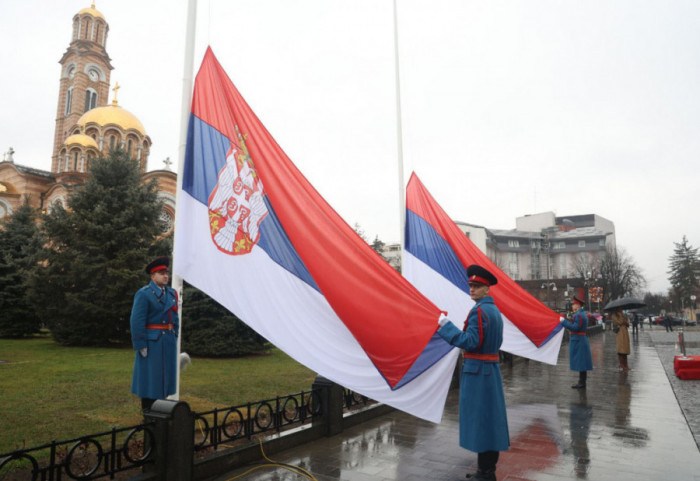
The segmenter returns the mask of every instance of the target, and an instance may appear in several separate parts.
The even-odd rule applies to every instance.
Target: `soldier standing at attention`
[[[135,295],[130,320],[132,343],[135,353],[134,369],[131,388],[131,392],[141,398],[142,409],[149,409],[156,399],[163,399],[176,392],[177,346],[177,339],[179,331],[178,300],[176,291],[168,286],[168,269],[170,262],[169,257],[159,257],[146,266],[146,271],[150,276],[151,282],[137,291]]]
[[[440,327],[437,332],[447,343],[464,349],[464,360],[460,382],[460,404],[459,408],[460,424],[460,446],[471,451],[478,453],[478,468],[476,472],[467,474],[467,479],[477,481],[496,481],[495,471],[500,451],[508,450],[510,445],[505,402],[498,354],[503,338],[503,321],[492,297],[488,295],[490,286],[497,284],[497,278],[482,266],[472,265],[466,269],[471,297],[476,303],[469,312],[463,331],[459,330],[453,323],[442,315],[439,321]]]
[[[574,296],[572,302],[572,309],[574,312],[571,322],[561,317],[560,321],[563,327],[570,331],[570,370],[579,372],[579,379],[578,383],[571,386],[574,389],[586,389],[587,370],[588,371],[593,369],[592,357],[589,342],[586,335],[588,320],[587,316],[583,308],[584,302],[579,298]]]

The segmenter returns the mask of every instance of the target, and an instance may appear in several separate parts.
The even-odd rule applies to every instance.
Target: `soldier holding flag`
[[[471,298],[477,303],[470,310],[463,330],[459,330],[454,324],[445,317],[440,317],[438,334],[447,342],[464,350],[464,360],[460,382],[460,446],[464,448],[478,453],[478,468],[476,472],[468,474],[466,479],[484,481],[496,481],[495,471],[500,452],[508,449],[510,445],[505,402],[498,354],[503,338],[503,321],[492,297],[488,295],[490,286],[497,284],[497,278],[490,272],[479,265],[471,265],[466,269]]]

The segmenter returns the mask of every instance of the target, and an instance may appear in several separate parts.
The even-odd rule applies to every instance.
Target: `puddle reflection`
[[[623,446],[640,447],[645,447],[649,439],[649,435],[647,429],[630,425],[630,416],[631,410],[630,406],[632,395],[632,389],[627,372],[620,372],[619,375],[616,397],[615,416],[615,423],[612,434],[613,438],[621,440]]]
[[[511,440],[511,448],[502,454],[504,463],[499,463],[499,469],[502,475],[507,473],[508,476],[523,476],[531,472],[541,472],[558,464],[564,451],[564,437],[556,404],[519,404],[507,408],[508,421]]]
[[[574,458],[574,471],[578,479],[587,479],[590,465],[590,453],[588,445],[588,441],[591,423],[593,418],[593,407],[588,404],[587,395],[585,390],[579,390],[579,401],[570,403],[570,410],[569,425],[571,440],[571,451]]]

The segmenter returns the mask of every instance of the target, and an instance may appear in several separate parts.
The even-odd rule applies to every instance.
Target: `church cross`
[[[114,93],[113,102],[114,105],[118,104],[117,103],[117,99],[118,91],[121,87],[119,85],[117,81],[115,84],[115,87],[112,89]]]

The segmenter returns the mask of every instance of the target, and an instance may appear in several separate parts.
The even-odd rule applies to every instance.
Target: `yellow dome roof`
[[[70,146],[76,144],[85,147],[91,147],[98,150],[98,145],[95,140],[91,137],[84,134],[75,134],[70,136],[65,140],[64,145]]]
[[[84,129],[88,123],[95,123],[101,126],[105,126],[109,124],[113,124],[125,130],[133,129],[138,131],[145,136],[145,129],[139,120],[130,112],[113,103],[112,105],[105,106],[92,109],[85,113],[78,121],[77,125]]]
[[[84,8],[79,11],[77,15],[81,15],[86,13],[91,15],[94,17],[101,18],[102,20],[106,20],[105,19],[104,15],[95,8],[94,4],[90,7]]]

